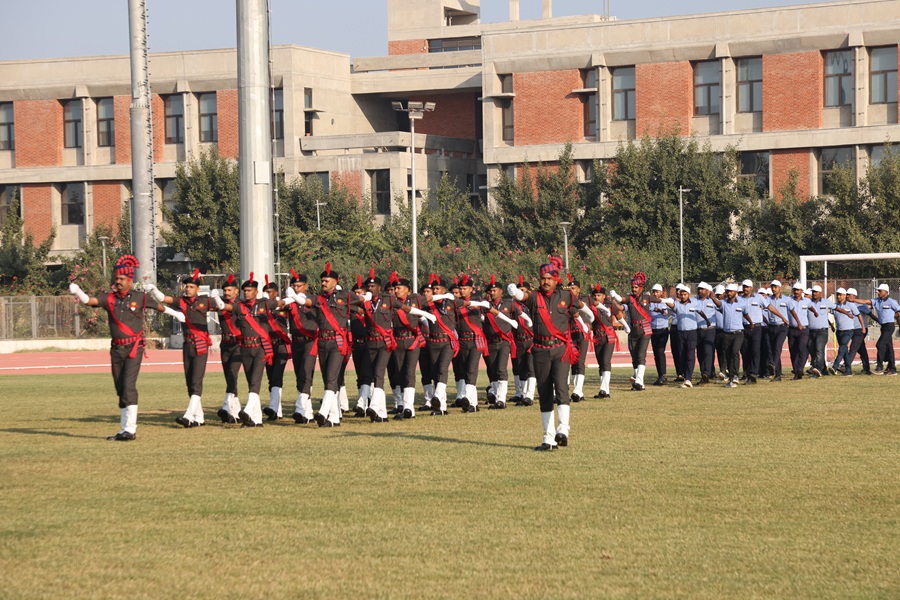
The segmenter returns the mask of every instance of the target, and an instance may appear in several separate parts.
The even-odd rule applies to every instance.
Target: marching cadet
[[[180,321],[184,319],[183,313],[175,311],[161,303],[150,303],[146,292],[133,289],[134,270],[140,266],[137,258],[132,255],[124,255],[115,262],[113,290],[100,299],[88,296],[75,282],[69,284],[69,292],[77,297],[82,304],[92,307],[98,307],[107,312],[111,337],[110,357],[112,374],[118,399],[120,414],[120,431],[106,438],[111,441],[130,441],[135,440],[138,408],[138,392],[136,386],[146,343],[144,332],[144,311],[150,309],[165,313]]]
[[[318,354],[317,327],[314,310],[290,302],[284,309],[288,315],[291,337],[291,357],[296,378],[297,398],[292,418],[296,424],[307,424],[313,420],[314,414],[310,397],[314,370]],[[308,290],[308,278],[306,274],[299,274],[291,268],[290,287],[294,294],[306,294]]]
[[[419,354],[419,367],[423,389],[423,403],[420,410],[431,410],[431,403],[434,393],[434,379],[431,370],[431,362],[430,355],[428,350],[430,329],[425,321],[420,321],[420,332],[423,337],[424,344]],[[423,309],[427,309],[432,299],[433,293],[433,289],[432,285],[435,275],[430,274],[428,283],[422,286],[420,293],[423,299]]]
[[[592,339],[595,353],[600,372],[600,389],[596,397],[602,399],[610,399],[611,364],[613,352],[619,347],[618,335],[615,330],[617,316],[622,314],[622,309],[612,298],[608,296],[605,288],[598,284],[592,288],[592,300],[590,307],[594,314]]]
[[[512,282],[507,289],[510,296],[522,303],[534,317],[534,344],[533,349],[536,378],[541,410],[543,436],[542,443],[534,449],[540,451],[552,451],[561,446],[567,446],[570,432],[570,400],[567,383],[569,367],[578,360],[578,351],[571,338],[569,327],[570,319],[575,310],[580,310],[590,322],[594,314],[570,291],[559,286],[561,261],[554,256],[550,262],[540,267],[540,289],[535,292],[522,291]],[[554,404],[556,404],[559,423],[554,429]]]
[[[725,361],[723,370],[726,381],[725,388],[734,388],[738,386],[740,366],[740,350],[742,345],[744,333],[744,322],[749,323],[752,329],[753,325],[747,312],[745,300],[738,297],[738,285],[730,282],[725,289],[725,297],[721,300],[715,299],[719,311],[723,315],[722,326],[722,351]]]
[[[689,288],[683,284],[677,284],[676,289],[677,298],[671,308],[678,334],[675,339],[679,347],[677,354],[680,364],[676,364],[676,371],[683,377],[682,388],[692,388],[699,327],[702,322],[708,328],[714,324],[706,315],[703,309],[704,301],[691,297]]]
[[[654,284],[651,290],[652,301],[649,306],[651,317],[651,342],[658,379],[652,385],[661,386],[668,384],[665,350],[669,340],[670,333],[669,310],[674,303],[672,299],[663,297],[663,289],[661,284]]]
[[[477,299],[472,296],[474,289],[474,283],[470,276],[462,273],[459,277],[459,287],[460,297],[455,303],[457,330],[459,336],[460,348],[458,355],[459,364],[464,380],[465,395],[460,399],[460,406],[463,412],[476,412],[478,408],[478,401],[476,384],[481,356],[488,356],[487,342],[483,330],[481,317],[484,310],[488,308],[488,303]]]
[[[199,269],[195,269],[192,275],[181,280],[184,294],[177,298],[178,309],[185,316],[182,354],[185,378],[189,399],[188,407],[184,415],[175,419],[178,424],[185,428],[201,426],[205,424],[201,398],[209,350],[212,344],[208,331],[208,313],[210,309],[210,302],[208,298],[202,298],[198,296],[201,279]],[[156,301],[170,305],[175,304],[176,299],[164,294],[150,283],[144,287]]]
[[[466,393],[466,383],[464,378],[465,368],[462,364],[462,355],[457,351],[453,358],[452,363],[455,385],[456,383],[456,400],[453,407],[460,407],[462,399]],[[458,279],[455,275],[452,280],[452,284],[446,290],[457,299],[461,297],[460,290],[458,283]],[[457,331],[457,341],[459,338]]]
[[[835,319],[837,343],[839,349],[832,364],[829,369],[830,374],[835,374],[839,371],[845,376],[852,376],[852,365],[857,348],[852,347],[857,326],[864,327],[864,318],[861,314],[856,303],[847,300],[847,291],[842,287],[836,290],[836,303],[833,311]]]
[[[697,295],[696,299],[699,305],[698,312],[704,316],[698,322],[697,356],[701,375],[700,385],[708,384],[710,380],[715,374],[716,330],[716,320],[717,308],[715,303],[710,298],[713,291],[712,286],[704,281],[698,284]]]
[[[861,304],[856,304],[861,316],[861,323],[854,322],[854,334],[850,349],[851,357],[858,353],[861,361],[862,373],[865,375],[874,375],[870,364],[868,352],[865,342],[868,328],[867,316],[871,316],[871,307]],[[849,288],[847,291],[847,298],[848,302],[855,302],[858,295],[856,288]]]
[[[292,360],[292,340],[290,335],[289,310],[293,303],[282,305],[269,312],[268,317],[273,353],[272,362],[266,366],[269,394],[269,405],[262,410],[269,420],[277,420],[283,418],[282,407],[282,396],[284,373],[288,360]],[[274,281],[270,283],[266,274],[263,291],[271,301],[279,302],[279,287]]]
[[[802,379],[803,373],[808,357],[808,337],[809,312],[816,313],[811,301],[803,295],[805,289],[803,283],[798,281],[792,285],[793,297],[788,300],[789,318],[788,345],[792,363],[793,380]]]
[[[763,311],[776,316],[787,326],[788,320],[778,309],[775,304],[763,296],[753,292],[753,282],[747,279],[742,282],[742,297],[749,320],[749,324],[744,326],[744,338],[742,342],[741,352],[743,360],[744,370],[748,384],[756,384],[760,372],[762,336],[765,328],[765,324]]]
[[[533,357],[531,352],[534,338],[533,329],[533,321],[524,306],[513,298],[514,304],[518,312],[519,325],[515,332],[516,352],[516,357],[513,361],[513,369],[516,388],[516,396],[510,400],[518,406],[533,406],[534,395],[536,388],[536,379],[534,375]],[[518,286],[521,291],[531,291],[531,286],[520,274]]]
[[[629,347],[634,371],[632,389],[634,391],[645,391],[644,378],[646,366],[646,356],[652,333],[651,326],[651,317],[648,311],[653,298],[643,290],[647,276],[642,272],[637,272],[631,280],[631,293],[625,300],[612,289],[610,296],[628,310],[628,321],[630,329],[629,338]]]
[[[890,290],[888,284],[880,284],[877,289],[877,296],[869,300],[856,298],[853,302],[871,307],[873,316],[881,326],[881,332],[876,344],[877,357],[879,367],[883,366],[883,371],[879,368],[876,373],[882,372],[887,376],[896,376],[896,366],[892,340],[895,327],[895,322],[900,314],[900,304],[889,296]]]
[[[778,310],[778,314],[770,311],[767,316],[768,322],[764,330],[763,343],[765,350],[767,374],[773,382],[781,381],[782,371],[781,359],[783,347],[789,331],[789,319],[785,321],[785,315],[790,316],[790,299],[781,295],[782,283],[776,279],[770,283],[769,289],[770,293],[769,303]]]
[[[358,393],[358,401],[354,410],[356,417],[365,417],[372,393],[373,383],[372,368],[367,345],[367,330],[364,310],[351,311],[349,329],[352,340],[352,357],[356,374]],[[361,298],[366,295],[366,288],[361,275],[357,275],[357,282],[352,291]]]
[[[828,342],[829,334],[829,325],[828,314],[835,307],[834,303],[824,297],[822,287],[815,284],[812,288],[812,303],[818,315],[809,319],[809,352],[811,359],[810,375],[815,378],[827,375],[825,356],[825,348]]]
[[[510,299],[503,299],[503,290],[496,282],[495,276],[491,275],[490,282],[485,289],[489,305],[485,314],[484,330],[488,346],[487,371],[491,390],[495,398],[495,402],[489,405],[489,409],[505,409],[508,386],[508,378],[507,367],[510,358],[516,359],[516,346],[513,331],[518,328],[518,312]]]
[[[573,402],[580,402],[584,400],[584,394],[583,389],[585,378],[587,354],[592,342],[591,330],[577,314],[570,326],[573,340],[579,350],[579,361],[573,365],[571,372],[574,388],[570,397]],[[569,288],[582,304],[591,306],[591,297],[582,294],[579,282],[568,273]]]
[[[238,414],[241,409],[238,393],[238,387],[239,375],[243,365],[240,349],[240,329],[234,319],[232,312],[218,309],[218,305],[233,304],[239,302],[239,290],[233,274],[229,275],[222,289],[221,303],[216,299],[219,295],[219,291],[214,289],[210,292],[210,296],[220,313],[220,325],[222,332],[220,344],[221,362],[226,383],[226,392],[222,406],[217,413],[222,423],[238,423]]]
[[[431,364],[430,368],[435,385],[431,403],[431,416],[441,416],[447,414],[447,396],[446,392],[449,366],[458,353],[459,349],[458,335],[456,329],[456,298],[452,293],[448,293],[443,279],[438,276],[431,274],[429,283],[432,288],[432,295],[426,306],[428,311],[436,318],[428,333],[426,346]]]
[[[397,345],[393,353],[394,360],[397,367],[399,384],[402,389],[402,411],[398,412],[396,418],[400,420],[415,418],[415,399],[416,367],[419,361],[419,356],[425,344],[418,315],[398,309],[394,314],[393,324],[393,333]],[[398,277],[396,271],[390,276],[394,283],[394,296],[403,305],[423,311],[427,304],[423,296],[411,293],[411,284],[408,279]],[[426,313],[426,322],[429,318],[436,319],[433,315]]]

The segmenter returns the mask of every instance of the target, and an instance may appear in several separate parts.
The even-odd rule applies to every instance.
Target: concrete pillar
[[[509,20],[512,22],[518,21],[520,18],[520,0],[509,0]]]
[[[542,18],[547,19],[552,18],[552,0],[542,0]]]

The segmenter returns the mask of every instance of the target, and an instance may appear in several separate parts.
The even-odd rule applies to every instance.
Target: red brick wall
[[[583,105],[580,97],[571,91],[582,87],[580,71],[573,70],[520,73],[513,74],[514,107],[514,137],[516,146],[536,144],[561,143],[583,139]]]
[[[114,96],[114,103],[115,135],[115,162],[118,164],[129,164],[131,161],[131,142],[130,119],[130,112],[131,96]]]
[[[230,158],[237,158],[239,153],[238,94],[237,90],[218,90],[217,95],[218,144],[218,149],[220,156]]]
[[[22,184],[22,210],[25,232],[33,235],[36,243],[41,243],[49,237],[53,228],[52,215],[52,186],[48,184]],[[18,151],[18,138],[17,141],[17,153]]]
[[[330,172],[330,187],[335,188],[345,188],[351,196],[361,198],[363,193],[363,173],[360,171],[345,171],[341,172],[335,171]]]
[[[824,77],[823,71],[824,67],[822,55],[818,51],[788,54],[764,55],[762,59],[763,73],[763,131],[810,129],[820,128],[822,124]]]
[[[114,227],[118,224],[122,214],[121,183],[117,181],[111,182],[96,182],[92,184],[93,202],[93,223],[95,227],[102,224]]]
[[[693,113],[693,71],[690,61],[635,65],[636,122],[636,136],[666,134],[676,131],[682,135],[690,135]]]
[[[62,151],[64,144],[62,104],[57,100],[24,100],[14,102],[15,143],[16,147],[15,153],[16,167],[56,166],[62,164]]]
[[[811,158],[809,149],[796,149],[794,150],[771,150],[771,163],[773,190],[776,197],[781,196],[782,188],[789,182],[791,170],[796,170],[797,176],[798,199],[804,200],[810,196],[810,181],[811,175],[810,166]]]
[[[401,55],[423,53],[428,53],[428,45],[427,40],[412,40],[390,41],[388,43],[388,55]]]
[[[481,136],[476,125],[476,111],[481,109],[480,102],[477,102],[477,94],[439,94],[427,96],[409,98],[413,101],[436,102],[435,111],[427,114],[415,124],[417,133],[475,140]]]
[[[164,102],[160,95],[154,93],[151,97],[151,102],[153,129],[154,162],[161,162],[163,159],[165,140],[165,111]]]

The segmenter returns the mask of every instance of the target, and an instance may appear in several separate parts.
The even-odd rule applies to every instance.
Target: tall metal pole
[[[239,125],[240,222],[241,270],[243,277],[254,271],[257,280],[264,274],[273,272],[273,220],[271,150],[270,139],[268,9],[266,0],[236,0],[237,8],[238,107]]]
[[[413,288],[411,293],[418,293],[417,276],[418,269],[417,256],[417,213],[416,190],[416,165],[415,142],[415,126],[416,118],[411,118],[411,184],[412,190],[410,203],[412,216],[412,284]]]
[[[132,250],[140,264],[135,276],[140,280],[145,278],[152,282],[156,282],[156,238],[155,205],[152,191],[153,183],[153,164],[152,115],[150,97],[146,8],[144,0],[128,0],[132,94],[130,113],[132,180],[131,221],[132,229]]]
[[[679,210],[680,232],[680,282],[684,284],[684,247],[683,224],[683,193],[692,191],[679,186]]]
[[[567,229],[571,224],[571,222],[561,222],[560,225],[562,226],[564,233],[564,244],[565,248],[564,252],[565,260],[565,268],[568,273],[569,269],[569,255],[568,242]]]

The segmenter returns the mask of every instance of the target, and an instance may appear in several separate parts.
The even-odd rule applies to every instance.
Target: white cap
[[[776,279],[771,282],[770,286],[776,286],[781,287],[782,285],[782,283],[778,280]]]
[[[760,289],[759,287],[758,293],[764,295],[769,295],[770,293],[769,289],[765,287],[761,287]]]
[[[738,287],[737,284],[733,283],[729,283],[724,290],[729,291],[738,291]]]
[[[812,293],[812,289],[810,288],[808,288],[804,290],[804,294],[807,295],[811,295]]]
[[[797,290],[803,290],[806,288],[805,287],[802,282],[798,281],[793,284],[792,289]]]
[[[651,287],[651,291],[663,291],[661,284],[654,284],[652,288]]]
[[[886,284],[882,284],[878,286],[877,290],[879,291],[883,291],[890,292],[890,289],[888,285]]]
[[[742,281],[741,286],[744,287],[753,287],[753,281],[749,279],[746,279]]]
[[[847,292],[848,291],[844,289],[846,288],[841,287],[837,289],[835,293],[838,294],[846,294]]]
[[[857,290],[854,288],[848,288],[847,290],[847,294],[850,295],[854,295],[854,296],[858,295]]]
[[[704,281],[698,284],[698,289],[705,289],[711,291],[713,290],[712,286]]]
[[[725,286],[724,286],[720,284],[715,287],[714,292],[717,295],[722,294],[726,291]]]
[[[823,291],[821,286],[817,284],[818,285],[815,285],[810,289],[814,292],[821,292]]]

